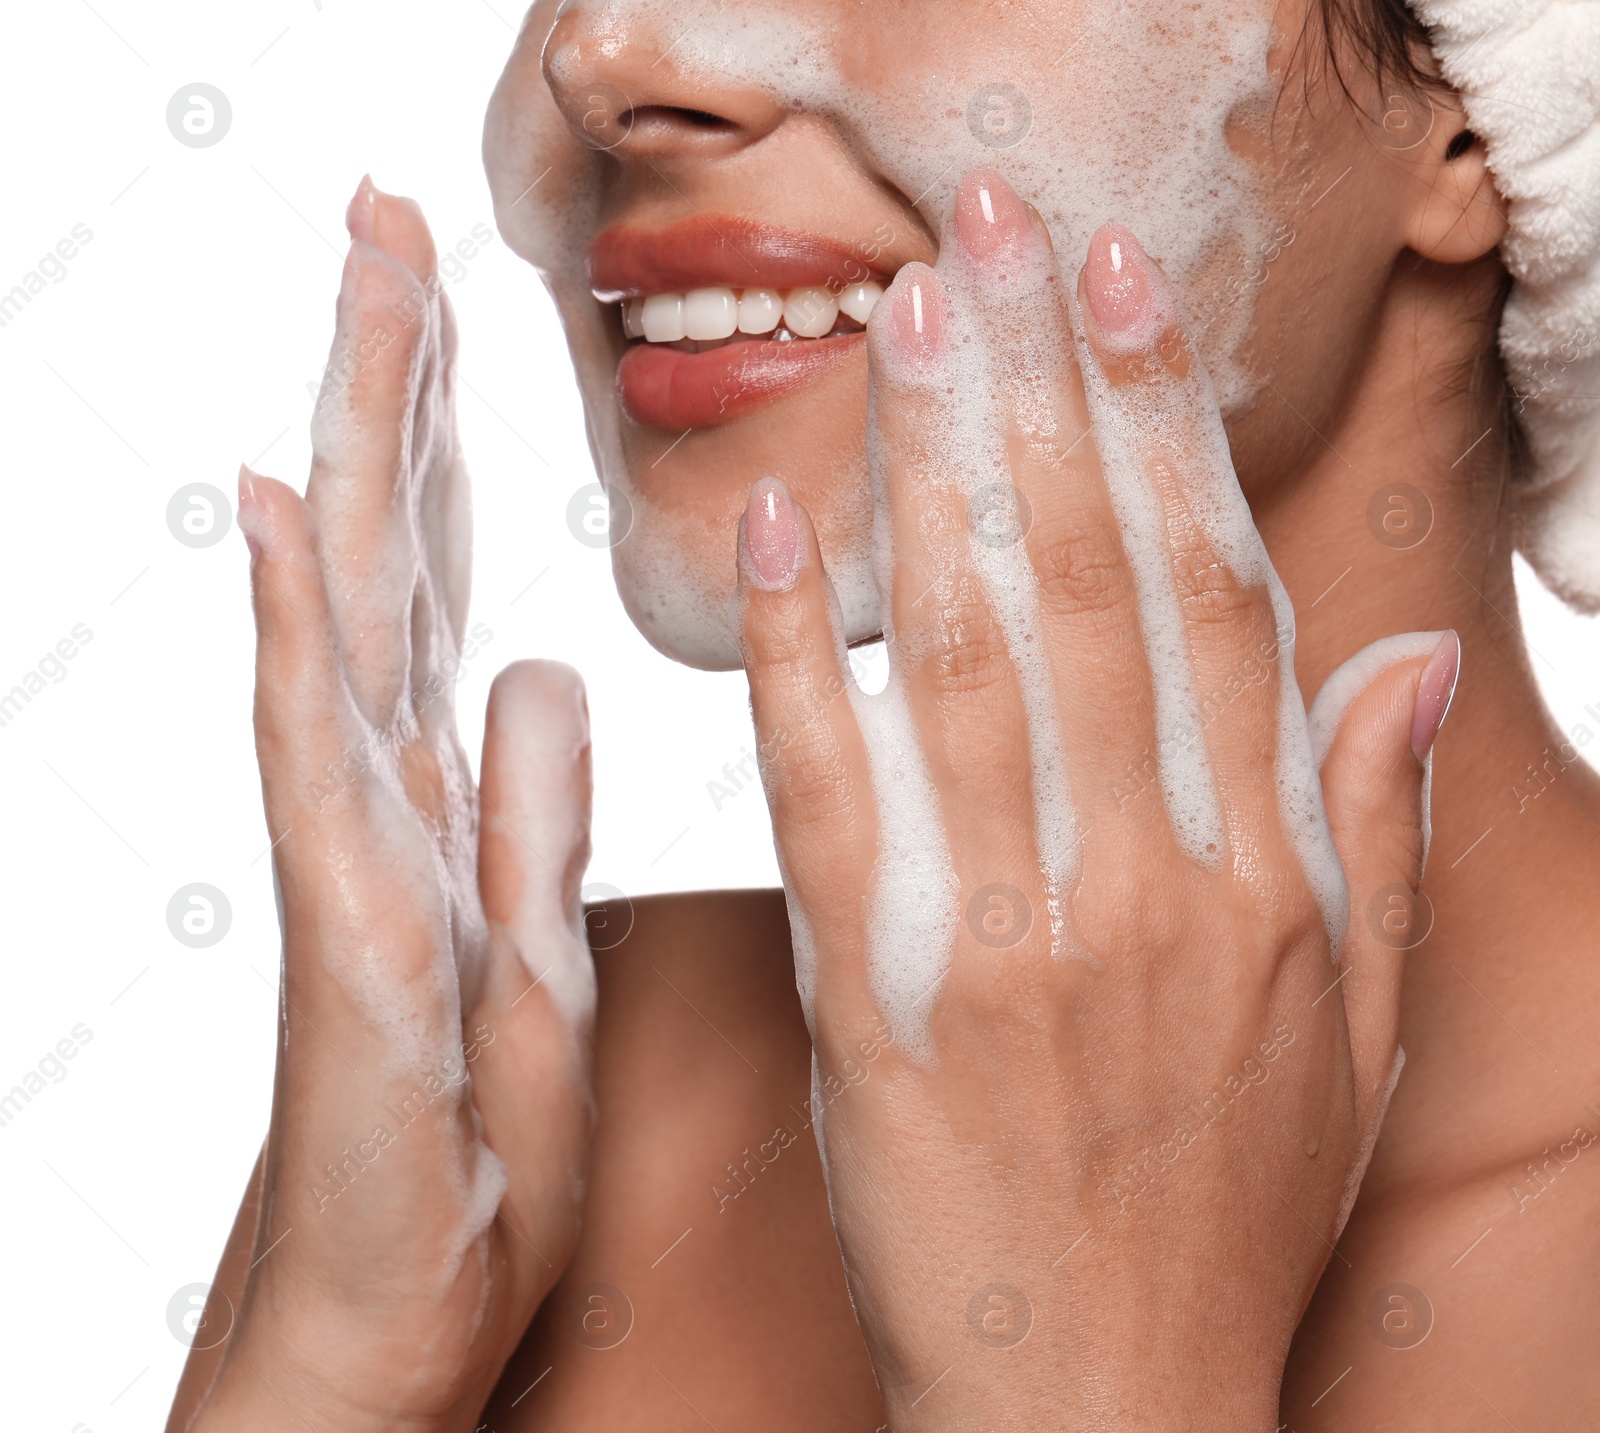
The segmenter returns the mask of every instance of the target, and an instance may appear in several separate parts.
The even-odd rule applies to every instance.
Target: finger
[[[349,818],[353,803],[336,799],[356,784],[364,767],[362,724],[349,699],[342,657],[320,562],[313,515],[292,487],[241,469],[237,518],[252,550],[251,581],[257,632],[255,726],[270,831],[276,846],[294,827],[306,832],[325,818]]]
[[[339,301],[337,331],[313,421],[313,465],[306,499],[316,514],[334,618],[358,703],[373,721],[388,723],[412,684],[413,601],[420,573],[415,496],[411,485],[415,401],[434,323],[430,298],[411,268],[365,239],[356,238],[346,263]]]
[[[420,207],[414,200],[381,192],[365,177],[346,218],[353,238],[365,240],[397,259],[413,273],[427,298],[430,317],[416,385],[411,462],[420,487],[415,496],[423,564],[444,615],[444,631],[419,635],[429,650],[415,654],[427,671],[449,670],[461,647],[470,593],[471,529],[470,493],[456,435],[453,406],[458,333],[453,311],[440,279],[436,245]]]
[[[880,563],[893,566],[887,594],[891,666],[904,687],[920,747],[940,808],[963,905],[990,886],[1034,887],[1038,876],[1035,785],[1056,798],[1046,806],[1071,821],[1058,725],[1043,659],[1033,664],[1039,698],[1033,709],[1026,705],[1016,661],[1027,631],[1029,583],[1026,552],[1019,542],[976,542],[968,523],[972,492],[997,485],[990,470],[981,471],[987,414],[969,412],[971,375],[960,372],[956,351],[981,321],[971,309],[957,310],[940,276],[921,265],[908,265],[880,302],[869,328],[873,470],[879,522],[886,537]]]
[[[1370,645],[1331,675],[1315,702],[1309,724],[1321,774],[1329,824],[1349,881],[1351,915],[1339,972],[1363,1121],[1371,1121],[1394,1064],[1404,952],[1426,939],[1432,916],[1425,899],[1416,897],[1426,856],[1432,744],[1450,703],[1460,665],[1460,643],[1454,632],[1405,634]]]
[[[377,188],[368,174],[362,180],[347,210],[346,223],[352,238],[369,242],[398,260],[424,283],[438,273],[437,249],[419,205],[412,199],[387,194]]]
[[[573,1032],[586,1036],[592,1021],[595,996],[594,972],[585,934],[580,892],[591,849],[592,768],[589,721],[584,686],[576,670],[554,661],[523,661],[506,668],[494,681],[488,703],[480,786],[479,884],[486,916],[507,933],[524,966],[514,999],[537,988],[543,991]]]
[[[285,1018],[305,1036],[295,1042],[297,1078],[342,1080],[366,1063],[362,1051],[382,1035],[367,1026],[359,1003],[341,982],[349,969],[323,957],[369,938],[365,913],[376,908],[359,861],[371,863],[374,844],[370,772],[396,759],[393,746],[366,724],[350,697],[319,558],[313,514],[292,488],[244,470],[241,474],[237,519],[252,548],[252,581],[257,632],[255,727],[266,815],[283,925]],[[388,973],[401,985],[427,954],[397,942],[385,952]]]
[[[1279,622],[1266,552],[1234,474],[1221,418],[1208,378],[1182,326],[1177,299],[1129,230],[1108,224],[1094,234],[1079,282],[1088,347],[1094,362],[1089,392],[1101,420],[1102,446],[1121,507],[1139,582],[1156,697],[1164,789],[1180,841],[1190,856],[1215,868],[1231,847],[1234,869],[1262,867],[1253,848],[1282,832],[1275,761],[1285,708],[1281,700]]]
[[[836,600],[825,575],[812,523],[779,480],[767,477],[754,485],[740,528],[738,570],[741,644],[750,691],[759,758],[790,908],[797,980],[809,1025],[817,1035],[820,999],[831,1025],[836,1014],[849,1030],[872,1008],[865,958],[869,918],[866,874],[878,867],[879,822],[873,784],[890,773],[873,772],[853,704]],[[886,1003],[898,1004],[891,990]]]
[[[593,1114],[587,1075],[596,996],[595,973],[584,926],[580,891],[590,852],[592,782],[589,720],[583,684],[573,668],[549,661],[522,661],[500,672],[490,692],[483,750],[478,882],[491,934],[491,953],[482,990],[463,990],[463,1048],[473,1074],[474,1103],[482,1115],[485,1140],[504,1158],[511,1175],[504,1213],[529,1244],[544,1252],[567,1247],[578,1212],[581,1184],[574,1181],[568,1200],[552,1199],[546,1170],[570,1166],[588,1136]],[[537,1092],[537,1118],[530,1119],[530,1092]]]
[[[456,366],[459,330],[449,298],[441,290],[435,299],[435,341],[429,356],[430,373],[438,378],[425,380],[419,405],[417,448],[429,455],[419,502],[421,535],[425,567],[441,604],[447,631],[451,637],[450,657],[458,657],[464,637],[471,592],[472,512],[469,476],[460,448],[455,416]]]
[[[1027,625],[1039,641],[1012,642],[1013,658],[1024,671],[1023,688],[1054,691],[1074,806],[1083,832],[1121,827],[1138,839],[1167,829],[1160,801],[1135,799],[1150,784],[1154,753],[1154,709],[1133,580],[1100,464],[1073,342],[1062,279],[1047,229],[998,174],[981,171],[965,179],[958,193],[951,267],[963,276],[974,312],[982,318],[994,381],[984,386],[996,410],[990,420],[1017,493],[1013,531],[1023,528],[1033,577]],[[973,524],[975,554],[1012,534]]]

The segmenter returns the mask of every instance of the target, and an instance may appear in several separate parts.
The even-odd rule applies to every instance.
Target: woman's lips
[[[623,223],[601,233],[592,244],[588,256],[589,279],[597,301],[610,304],[631,297],[717,285],[786,289],[809,285],[826,285],[836,290],[875,277],[886,284],[893,273],[880,265],[883,244],[853,244],[732,216],[696,216],[656,230]]]
[[[863,332],[806,340],[742,339],[705,352],[691,353],[664,344],[631,343],[618,365],[617,384],[624,410],[633,421],[645,425],[677,430],[715,426],[815,380],[850,359],[865,340]]]
[[[784,291],[816,286],[837,295],[849,287],[870,282],[886,286],[892,277],[880,243],[853,244],[734,216],[700,215],[658,229],[619,224],[597,236],[588,255],[589,278],[597,301],[612,306],[630,299],[719,287]],[[854,331],[815,338],[776,338],[741,333],[710,351],[692,352],[663,343],[631,342],[618,363],[617,386],[624,411],[636,423],[675,430],[715,426],[810,383],[852,358],[864,336]]]

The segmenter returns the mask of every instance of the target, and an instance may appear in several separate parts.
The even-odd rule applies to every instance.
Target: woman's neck
[[[1586,948],[1600,910],[1593,873],[1600,865],[1600,783],[1577,751],[1600,752],[1600,715],[1581,733],[1561,732],[1544,706],[1521,628],[1511,563],[1510,502],[1501,491],[1507,448],[1493,372],[1474,372],[1474,354],[1487,351],[1482,314],[1493,311],[1497,272],[1491,264],[1468,276],[1420,264],[1396,275],[1376,326],[1371,361],[1307,472],[1257,507],[1257,519],[1295,605],[1298,621],[1297,674],[1308,701],[1335,667],[1373,640],[1401,631],[1454,628],[1461,636],[1464,662],[1456,702],[1435,749],[1432,844],[1424,886],[1435,912],[1434,932],[1408,956],[1404,1044],[1444,1077],[1475,1087],[1480,1125],[1488,1106],[1503,1110],[1508,1140],[1527,1139],[1528,1105],[1572,1103],[1595,1060],[1560,1047],[1560,1012],[1574,1000],[1600,999],[1600,986]],[[1568,1091],[1558,1068],[1578,1082]]]

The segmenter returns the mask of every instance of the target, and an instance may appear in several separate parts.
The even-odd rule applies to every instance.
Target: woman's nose
[[[581,1],[562,10],[545,46],[542,71],[556,103],[575,135],[588,146],[613,153],[618,159],[668,163],[677,158],[726,155],[764,138],[781,123],[787,111],[769,95],[730,74],[711,72],[688,61],[694,50],[692,36],[672,32],[665,16],[618,14],[619,8]]]

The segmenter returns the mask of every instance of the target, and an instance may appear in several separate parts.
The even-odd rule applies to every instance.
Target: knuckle
[[[836,744],[821,729],[820,719],[799,737],[792,738],[781,748],[767,769],[784,822],[793,829],[803,829],[831,822],[852,812],[854,803],[853,790]]]
[[[1100,522],[1041,534],[1034,556],[1042,599],[1063,612],[1094,615],[1108,613],[1120,607],[1131,593],[1131,582],[1116,533]]]
[[[972,579],[961,579],[937,600],[932,613],[907,632],[902,651],[918,680],[936,700],[969,696],[987,691],[1010,670],[1011,657],[1001,628]]]
[[[1003,634],[985,602],[965,594],[940,608],[934,640],[921,666],[923,679],[936,697],[956,697],[984,693],[1010,671],[1010,658]]]
[[[802,701],[816,684],[813,674],[829,656],[795,593],[761,593],[748,597],[739,631],[739,639],[749,669],[762,686],[780,694],[785,702]]]
[[[1183,613],[1187,621],[1197,626],[1224,626],[1256,614],[1263,594],[1260,590],[1242,586],[1236,576],[1218,556],[1212,553],[1190,550],[1174,555],[1173,568]]]

